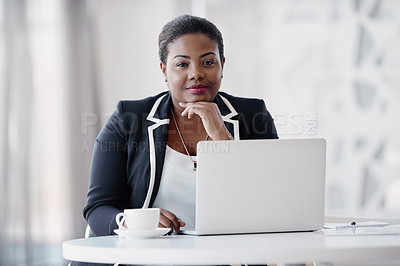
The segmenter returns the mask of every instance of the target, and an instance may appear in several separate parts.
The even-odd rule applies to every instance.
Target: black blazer
[[[90,176],[89,189],[87,197],[87,204],[83,212],[84,216],[95,235],[107,235],[114,234],[113,230],[117,228],[115,216],[124,209],[131,208],[151,207],[155,200],[159,188],[163,166],[168,134],[169,117],[172,104],[170,92],[163,92],[158,95],[141,100],[133,101],[120,101],[115,111],[103,127],[97,138],[93,153]],[[227,128],[235,140],[244,139],[273,139],[278,138],[273,119],[267,110],[263,100],[234,97],[226,93],[219,92],[214,101],[217,105]]]

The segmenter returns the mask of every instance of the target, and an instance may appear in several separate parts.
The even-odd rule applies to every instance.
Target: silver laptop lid
[[[196,193],[196,234],[217,234],[298,231],[308,231],[321,229],[324,221],[325,175],[326,142],[324,139],[285,139],[283,140],[252,140],[230,141],[207,141],[199,142],[197,148],[198,163]]]

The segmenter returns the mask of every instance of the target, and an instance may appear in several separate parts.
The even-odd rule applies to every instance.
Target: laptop
[[[197,158],[198,162],[196,186],[196,207],[195,226],[192,230],[183,228],[182,233],[198,235],[288,232],[312,231],[322,229],[324,221],[325,185],[326,143],[325,139],[283,139],[279,140],[249,140],[227,141],[202,141],[197,144]]]

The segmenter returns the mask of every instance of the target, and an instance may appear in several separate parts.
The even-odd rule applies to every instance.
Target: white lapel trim
[[[161,101],[167,94],[166,94],[157,99],[157,100],[153,106],[147,118],[147,120],[156,123],[148,127],[149,143],[150,168],[150,180],[148,189],[145,201],[142,208],[148,208],[150,203],[151,198],[154,187],[155,182],[156,164],[155,142],[154,137],[153,131],[158,127],[165,124],[169,124],[170,120],[168,119],[159,119],[154,117],[155,112],[158,108]]]
[[[154,187],[155,182],[156,164],[155,142],[154,137],[153,131],[158,127],[162,125],[170,123],[170,119],[159,119],[154,117],[154,115],[159,106],[161,101],[167,94],[166,94],[157,99],[157,100],[153,106],[146,120],[156,123],[148,127],[149,143],[150,168],[150,180],[148,189],[145,201],[142,208],[147,208],[149,207],[152,194]],[[223,121],[233,124],[234,132],[234,140],[240,140],[239,131],[239,121],[230,119],[234,116],[238,114],[229,101],[223,96],[219,95],[227,106],[231,112],[223,117]]]
[[[234,132],[234,140],[240,140],[239,127],[239,121],[237,120],[232,120],[231,118],[236,115],[238,115],[237,111],[235,110],[231,104],[226,98],[221,95],[219,95],[227,106],[231,112],[228,114],[222,117],[225,122],[231,123],[233,124]]]

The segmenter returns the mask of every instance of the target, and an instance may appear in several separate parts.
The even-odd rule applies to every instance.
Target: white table
[[[327,262],[344,262],[348,263],[363,262],[370,263],[391,262],[395,265],[400,265],[400,234],[382,235],[327,235],[321,231],[316,232],[260,234],[213,236],[195,236],[179,235],[165,236],[154,239],[127,239],[116,236],[99,237],[84,239],[69,240],[63,243],[63,255],[65,259],[79,261],[107,263],[146,264],[182,264],[186,265],[195,264],[234,264],[288,263],[294,263],[318,261]]]

